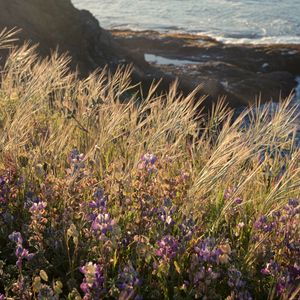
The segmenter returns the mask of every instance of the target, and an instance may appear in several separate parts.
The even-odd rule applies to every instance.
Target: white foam
[[[237,45],[244,44],[256,45],[275,44],[296,44],[294,45],[300,44],[300,36],[273,36],[257,38],[231,38],[222,36],[218,36],[213,34],[208,33],[207,35],[210,36],[217,41],[222,43],[225,44],[239,44]],[[288,54],[292,55],[295,53],[293,52],[289,53]],[[203,33],[200,34],[203,35]]]
[[[169,65],[182,66],[192,64],[196,64],[199,62],[189,60],[173,59],[168,58],[152,54],[150,54],[146,53],[144,56],[146,61],[150,63],[161,65]]]

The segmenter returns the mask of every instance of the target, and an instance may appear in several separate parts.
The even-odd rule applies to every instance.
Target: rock
[[[33,44],[38,43],[38,51],[41,56],[48,56],[52,50],[58,49],[59,53],[67,53],[72,57],[71,70],[78,70],[80,75],[84,77],[96,69],[101,68],[107,65],[114,72],[120,63],[126,65],[131,64],[133,67],[133,72],[132,79],[134,84],[142,82],[143,93],[146,94],[153,80],[159,80],[164,77],[159,89],[159,93],[167,90],[169,86],[176,78],[162,73],[159,69],[153,67],[145,61],[143,53],[133,53],[125,47],[122,47],[116,39],[107,31],[101,28],[97,19],[89,12],[85,10],[79,10],[73,6],[70,0],[0,0],[0,31],[5,27],[10,29],[14,27],[21,28],[22,32],[18,35],[20,44],[29,41]],[[190,92],[190,86],[180,83],[180,89],[186,93]],[[5,55],[2,50],[0,57]]]
[[[295,77],[300,74],[300,45],[263,45],[259,46],[245,45],[225,45],[216,41],[209,37],[195,35],[169,34],[161,34],[152,31],[138,32],[116,30],[111,32],[123,46],[140,53],[146,53],[164,57],[168,59],[187,60],[195,61],[194,65],[173,66],[171,65],[157,65],[163,72],[167,72],[176,76],[187,82],[192,86],[203,85],[203,92],[209,94],[213,100],[225,95],[230,106],[239,106],[251,103],[260,97],[262,102],[271,100],[276,101],[289,95],[296,85]]]
[[[70,0],[4,0],[0,0],[0,29],[6,27],[11,28],[15,27],[23,29],[19,35],[21,44],[26,40],[30,40],[32,44],[39,43],[38,51],[41,55],[45,56],[50,54],[51,50],[58,48],[61,53],[68,52],[72,57],[72,68],[75,69],[77,65],[81,73],[85,75],[95,69],[109,64],[111,68],[115,68],[120,60],[134,62],[136,63],[136,69],[143,68],[144,61],[139,61],[130,55],[126,50],[121,48],[108,31],[103,30],[96,19],[91,13],[85,10],[80,11],[73,6]]]

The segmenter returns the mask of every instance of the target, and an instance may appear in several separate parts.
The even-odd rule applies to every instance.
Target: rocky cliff
[[[132,55],[120,47],[117,42],[113,39],[110,33],[100,27],[98,22],[91,13],[85,10],[79,10],[74,7],[70,0],[0,0],[0,29],[6,27],[10,28],[15,27],[22,28],[22,32],[19,34],[20,42],[27,40],[39,44],[38,50],[41,55],[48,55],[51,50],[58,48],[61,53],[68,52],[72,57],[72,67],[74,68],[78,65],[80,72],[84,75],[97,68],[102,67],[107,64],[112,68],[121,63],[132,62],[135,64],[135,71],[143,73],[143,69],[148,66],[143,59]]]

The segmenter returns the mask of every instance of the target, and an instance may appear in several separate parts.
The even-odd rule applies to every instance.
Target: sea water
[[[266,43],[270,44],[279,43],[288,43],[300,44],[300,0],[72,0],[75,6],[82,9],[90,10],[98,19],[103,28],[112,29],[155,30],[162,32],[180,32],[209,35],[225,43],[251,43],[255,44]]]

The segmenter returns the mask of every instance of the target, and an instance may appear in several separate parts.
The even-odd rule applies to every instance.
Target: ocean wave
[[[248,37],[240,38],[236,38],[220,36],[208,33],[206,35],[211,37],[217,41],[222,43],[225,44],[249,44],[253,45],[278,44],[300,44],[300,36],[268,36],[257,38],[246,38]],[[203,33],[202,33],[198,35],[203,35]]]

